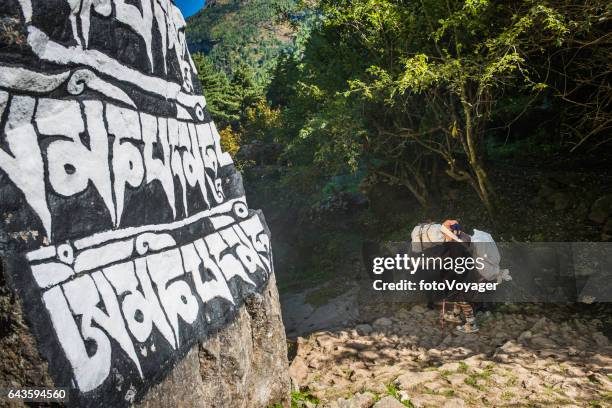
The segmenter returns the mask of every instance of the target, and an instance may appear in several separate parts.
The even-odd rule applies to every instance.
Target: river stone
[[[210,116],[185,38],[185,21],[173,0],[105,0],[97,1],[37,0],[5,0],[0,3],[0,228],[0,321],[4,330],[0,339],[0,384],[24,387],[39,386],[70,388],[69,406],[105,407],[230,406],[266,407],[278,403],[288,406],[290,389],[286,343],[274,275],[270,237],[263,213],[248,208],[241,176],[228,153],[222,151],[220,136]]]

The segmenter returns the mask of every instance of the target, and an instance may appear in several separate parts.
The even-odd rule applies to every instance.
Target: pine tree
[[[199,53],[192,56],[197,69],[199,79],[202,85],[204,94],[206,98],[208,110],[219,128],[224,128],[234,124],[240,119],[241,109],[241,99],[240,94],[236,92],[236,88],[230,81],[224,71],[217,69],[209,59],[208,57]]]

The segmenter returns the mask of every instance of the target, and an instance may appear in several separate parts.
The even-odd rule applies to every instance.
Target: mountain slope
[[[207,1],[206,7],[196,14],[188,19],[187,30],[187,37],[191,53],[202,52],[208,55],[212,62],[230,75],[239,65],[246,64],[254,70],[256,82],[263,82],[268,71],[274,64],[277,56],[284,50],[291,46],[295,31],[283,16],[289,16],[296,8],[297,0],[218,0],[216,1]]]

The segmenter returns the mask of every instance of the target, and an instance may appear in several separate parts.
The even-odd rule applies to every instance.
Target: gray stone
[[[348,400],[350,408],[367,408],[371,407],[375,400],[375,395],[369,392],[365,392],[363,393],[359,393],[354,396]]]
[[[289,368],[289,376],[299,384],[301,381],[305,380],[308,374],[309,369],[306,363],[300,357],[296,357],[291,364]]]
[[[209,339],[192,349],[184,361],[176,367],[165,381],[150,390],[141,405],[144,408],[183,406],[207,408],[212,407],[233,407],[246,406],[254,408],[264,408],[274,403],[289,404],[290,380],[287,374],[287,360],[285,335],[280,316],[278,297],[274,277],[271,277],[268,288],[263,297],[256,305],[246,305],[242,307],[236,320]]]
[[[283,316],[283,321],[285,325],[288,336],[302,336],[319,330],[336,329],[349,325],[356,321],[359,317],[359,308],[357,305],[357,294],[359,288],[355,285],[348,286],[339,296],[327,300],[325,304],[315,307],[306,302],[307,294],[315,290],[320,290],[320,288],[315,288],[305,292],[284,296],[281,300]]]
[[[462,408],[466,406],[465,402],[462,399],[458,398],[452,398],[444,403],[443,408]]]
[[[525,341],[529,339],[533,336],[533,333],[530,331],[528,330],[521,333],[518,338],[519,341]]]
[[[411,310],[411,314],[418,316],[428,312],[428,309],[425,307],[421,305],[414,305]]]
[[[400,402],[398,400],[391,396],[386,396],[378,401],[373,407],[374,408],[405,408],[405,406]]]
[[[592,334],[593,339],[599,347],[607,347],[609,344],[609,339],[602,333],[598,331]]]
[[[447,381],[454,387],[458,387],[463,385],[467,376],[466,374],[453,374],[446,377]]]
[[[373,323],[373,327],[376,328],[387,328],[393,325],[393,323],[390,318],[384,317],[383,317],[376,319]]]
[[[434,371],[416,372],[407,372],[398,377],[395,382],[400,388],[406,390],[416,386],[422,383],[428,382],[434,380],[438,375],[438,373]]]
[[[367,335],[371,333],[373,329],[369,324],[360,324],[355,327],[355,330],[356,328],[358,334],[363,335]]]

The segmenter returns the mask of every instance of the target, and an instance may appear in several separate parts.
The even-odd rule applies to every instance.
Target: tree
[[[221,70],[216,68],[210,60],[204,54],[198,53],[193,55],[193,59],[198,73],[198,77],[202,85],[204,94],[206,98],[208,110],[215,121],[220,129],[236,123],[240,118],[241,108],[241,102],[240,95],[236,92],[236,88],[231,84],[225,73]]]
[[[264,99],[259,99],[254,105],[247,108],[245,113],[245,117],[241,124],[241,133],[244,140],[249,141],[258,140],[264,142],[271,142],[275,140],[275,135],[282,127],[280,109],[270,107],[269,103]]]
[[[232,92],[235,94],[239,102],[239,108],[241,119],[244,119],[248,108],[256,105],[263,97],[263,88],[257,85],[255,79],[255,71],[246,64],[240,64],[234,71],[231,81]]]
[[[547,51],[541,58],[542,62],[538,68],[541,76],[546,79],[546,83],[560,101],[562,112],[560,127],[561,136],[571,147],[572,152],[585,147],[595,149],[611,141],[612,121],[612,3],[605,0],[593,0],[585,2],[558,0],[551,5],[565,18],[565,24],[569,29],[562,42],[557,38],[550,38],[538,45],[545,46]]]
[[[486,169],[485,151],[485,136],[493,105],[509,86],[527,88],[535,94],[546,86],[531,79],[527,59],[534,50],[525,38],[527,33],[533,36],[535,26],[541,31],[536,37],[562,39],[568,32],[561,15],[555,10],[530,1],[509,6],[503,3],[485,0],[423,0],[419,2],[376,0],[353,1],[324,1],[324,11],[330,17],[326,24],[334,25],[360,40],[372,63],[365,73],[357,73],[345,93],[348,98],[357,94],[379,108],[383,106],[393,111],[392,117],[376,124],[380,142],[391,145],[397,157],[405,157],[402,149],[411,149],[417,162],[422,153],[414,145],[436,154],[446,162],[446,173],[454,179],[470,183],[491,215],[495,214],[496,196]],[[414,164],[404,163],[397,174],[387,174],[390,178],[415,180],[406,183],[423,203],[425,197],[415,189],[424,185]]]

